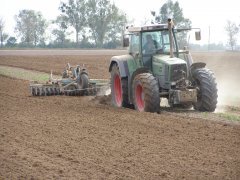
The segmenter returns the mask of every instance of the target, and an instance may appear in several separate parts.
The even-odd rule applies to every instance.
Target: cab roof
[[[166,24],[150,24],[152,25],[147,25],[139,27],[136,27],[130,26],[127,28],[129,32],[140,32],[151,31],[164,30],[168,30],[168,25]]]

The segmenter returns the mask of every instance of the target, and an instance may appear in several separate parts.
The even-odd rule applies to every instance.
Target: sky
[[[230,20],[240,25],[240,1],[238,0],[178,0],[180,6],[183,10],[184,17],[189,18],[192,22],[192,27],[201,28],[202,36],[202,43],[207,43],[209,36],[209,28],[210,30],[210,43],[221,43],[226,44],[227,40],[226,32],[224,29],[227,20]],[[14,36],[14,32],[15,22],[14,16],[17,15],[20,10],[25,9],[31,9],[42,12],[43,15],[46,19],[51,20],[55,19],[60,12],[58,9],[61,0],[0,0],[0,17],[4,18],[5,24],[5,31],[9,34]],[[159,12],[160,7],[168,0],[149,0],[145,1],[135,0],[109,0],[115,3],[119,8],[125,12],[130,19],[135,20],[134,25],[141,25],[146,19],[151,18],[150,11],[154,11]]]

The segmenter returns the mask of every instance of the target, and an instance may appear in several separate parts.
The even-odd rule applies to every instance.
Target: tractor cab
[[[152,57],[159,54],[162,55],[166,55],[170,53],[170,48],[169,33],[167,28],[163,25],[157,26],[149,26],[153,28],[153,30],[149,31],[147,27],[145,31],[133,31],[137,28],[131,28],[130,26],[129,31],[133,33],[130,36],[129,54],[131,54],[134,58],[139,60],[141,65],[150,69],[152,69]],[[176,50],[175,46],[174,45],[174,50]]]
[[[139,28],[131,27],[128,28],[129,32],[131,32],[130,37],[130,42],[129,51],[130,53],[134,53],[144,55],[165,54],[170,52],[170,48],[169,33],[167,28],[163,25],[155,25],[153,26],[147,26],[145,31],[143,30],[143,26],[140,30]],[[152,30],[148,30],[149,27],[152,27]]]
[[[130,33],[130,38],[124,41],[130,41],[130,44],[129,42],[124,46],[129,46],[129,54],[133,56],[135,58],[133,59],[138,59],[140,63],[140,65],[147,67],[151,69],[152,63],[151,64],[152,58],[152,56],[158,54],[169,54],[170,50],[169,33],[166,25],[150,25],[152,26],[136,27],[129,27],[128,30],[131,34]]]
[[[179,50],[177,38],[177,33],[184,31],[188,31],[192,28],[180,29],[174,29],[174,27],[171,19],[169,19],[168,24],[156,24],[147,26],[139,27],[129,27],[127,28],[129,32],[128,37],[124,37],[124,47],[129,47],[129,54],[133,56],[138,62],[139,60],[139,64],[152,70],[152,64],[153,56],[158,55],[165,56],[169,54],[171,58],[175,57],[183,59],[189,62],[189,57],[179,54],[186,54],[189,52],[185,50]],[[200,41],[201,37],[200,31],[195,31],[195,39]],[[189,67],[192,64],[188,64]]]

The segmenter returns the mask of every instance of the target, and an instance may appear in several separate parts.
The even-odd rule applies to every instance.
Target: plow
[[[80,65],[72,66],[68,63],[65,68],[62,74],[62,78],[54,78],[52,72],[51,73],[49,79],[46,83],[42,83],[37,81],[30,81],[29,89],[32,96],[52,96],[57,95],[78,96],[87,96],[104,95],[107,90],[109,89],[110,85],[108,80],[104,79],[89,79],[87,69],[83,66],[81,67]]]

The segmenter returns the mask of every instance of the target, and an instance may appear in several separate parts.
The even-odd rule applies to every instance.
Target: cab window
[[[140,43],[139,38],[139,34],[133,34],[132,36],[131,34],[130,42],[131,40],[130,44],[129,51],[131,54],[135,54],[139,53],[140,47],[139,49],[140,44],[139,46]]]
[[[160,54],[169,53],[170,51],[169,33],[167,30],[162,30],[164,31],[145,32],[143,33],[142,38],[142,53],[147,55]],[[174,51],[175,49],[175,44],[174,46]]]

